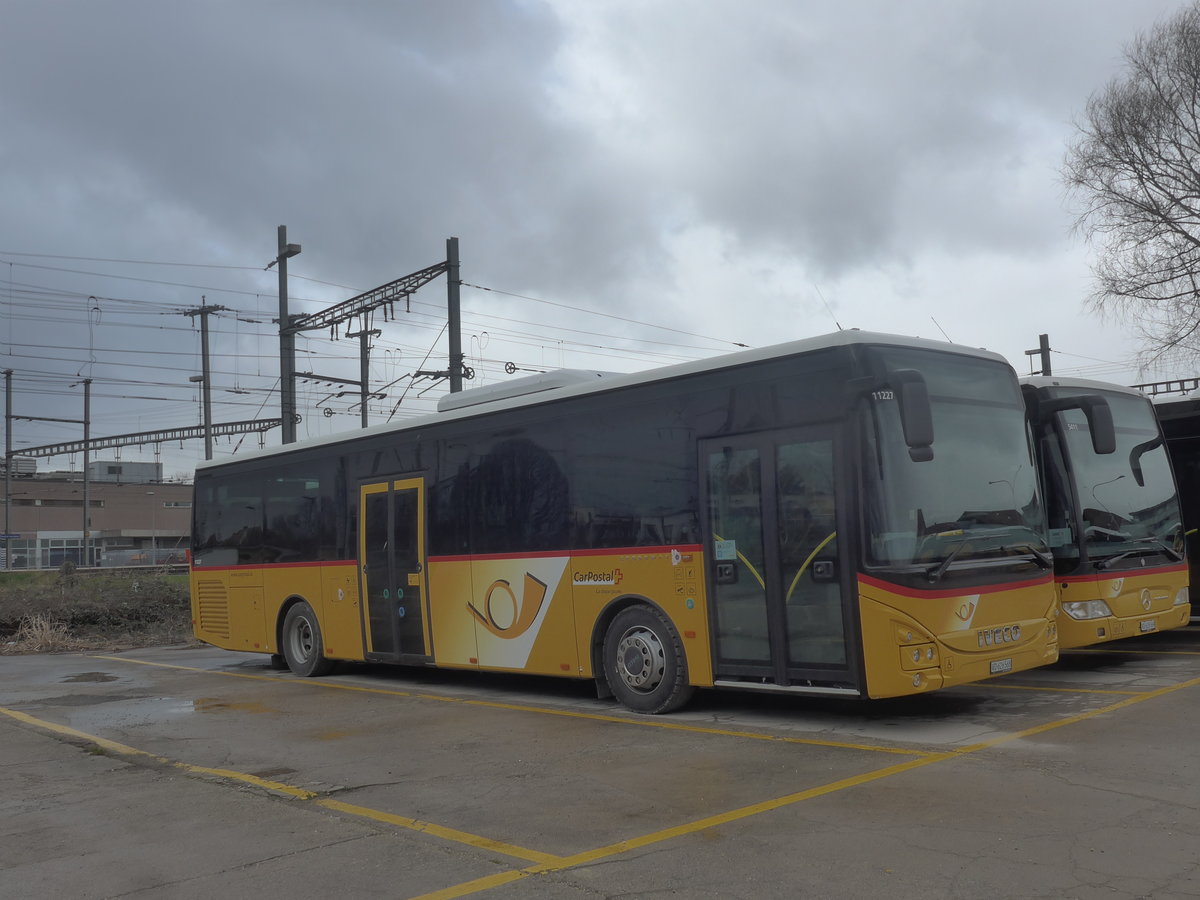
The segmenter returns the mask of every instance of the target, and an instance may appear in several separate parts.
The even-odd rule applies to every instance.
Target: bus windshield
[[[1002,364],[971,357],[916,355],[902,349],[875,350],[887,370],[917,368],[926,379],[934,424],[933,460],[914,462],[904,441],[899,410],[887,392],[876,392],[865,408],[864,485],[867,566],[897,574],[921,575],[923,581],[938,582],[951,573],[999,568],[1011,574],[1014,564],[1049,569],[1051,561],[1045,530],[1045,516],[1027,430],[1023,400],[1013,373]]]
[[[1084,550],[1088,558],[1102,569],[1126,559],[1159,553],[1176,562],[1182,558],[1183,529],[1178,496],[1167,453],[1150,402],[1141,397],[1113,392],[1103,394],[1111,409],[1116,433],[1116,452],[1099,456],[1093,451],[1087,421],[1081,409],[1072,409],[1058,413],[1067,461],[1078,503]],[[1071,534],[1051,533],[1055,555],[1077,553]]]

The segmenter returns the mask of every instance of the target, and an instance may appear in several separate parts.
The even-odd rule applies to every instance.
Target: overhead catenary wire
[[[583,310],[578,307],[562,303],[495,288],[473,284],[463,281],[462,286],[484,291],[496,293],[569,310],[575,312],[585,312],[590,315],[611,319],[641,326],[659,329],[715,342],[724,345],[730,345],[741,348],[747,348],[748,344],[721,338],[712,337],[672,327],[643,322],[614,314],[604,313],[592,310]]]

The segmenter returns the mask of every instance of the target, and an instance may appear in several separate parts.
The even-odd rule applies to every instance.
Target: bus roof
[[[722,370],[825,349],[854,346],[884,346],[930,350],[989,359],[1009,365],[1006,358],[992,351],[928,339],[849,329],[814,337],[626,374],[570,370],[562,370],[573,374],[562,377],[562,384],[542,389],[508,391],[509,382],[459,392],[456,399],[436,412],[394,423],[386,423],[241,454],[236,461],[258,459],[328,445],[333,445],[365,436],[405,431],[493,412],[530,406],[575,396],[670,380],[689,375]],[[228,464],[236,460],[226,458],[197,462],[197,470]],[[479,401],[469,396],[477,392],[487,392]],[[536,378],[518,380],[533,383]]]
[[[1055,387],[1066,388],[1081,392],[1088,392],[1104,391],[1141,397],[1150,400],[1145,394],[1136,389],[1118,384],[1088,379],[1068,377],[1032,375],[1020,377],[1020,382],[1036,388]]]

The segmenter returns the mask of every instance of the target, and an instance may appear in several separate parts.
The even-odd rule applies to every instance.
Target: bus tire
[[[666,713],[682,707],[691,697],[694,689],[688,683],[685,659],[681,639],[670,621],[658,610],[646,605],[630,606],[617,614],[607,629],[602,652],[605,676],[614,695],[623,705],[632,710],[650,714]]]
[[[322,676],[332,670],[333,662],[324,657],[323,642],[318,621],[311,606],[302,601],[290,607],[283,621],[281,647],[288,667],[294,674],[305,677]]]

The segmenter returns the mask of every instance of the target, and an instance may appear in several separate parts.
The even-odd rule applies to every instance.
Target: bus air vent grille
[[[197,594],[199,617],[198,625],[201,632],[225,638],[230,637],[230,619],[228,598],[225,587],[220,581],[197,581]]]

